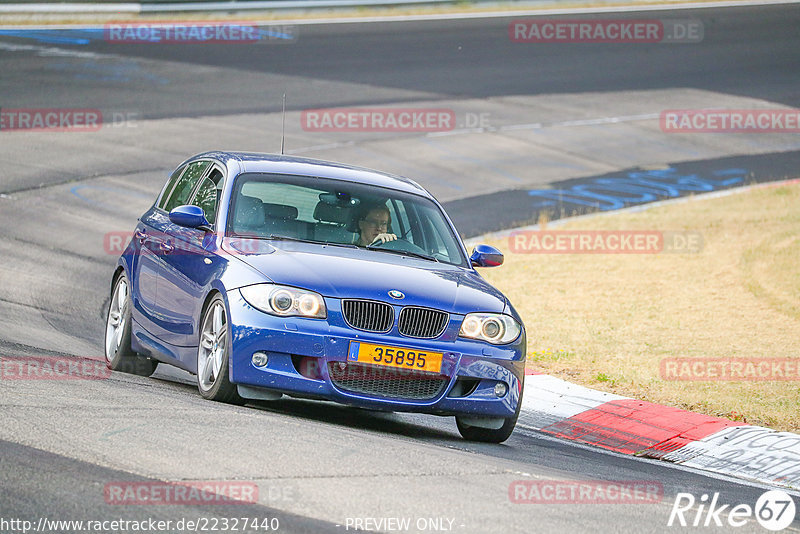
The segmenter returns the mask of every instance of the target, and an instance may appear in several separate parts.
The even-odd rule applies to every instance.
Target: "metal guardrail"
[[[135,2],[124,0],[88,0],[72,3],[63,3],[58,0],[18,0],[14,3],[0,4],[0,15],[15,14],[29,15],[66,14],[136,14],[180,12],[229,12],[253,10],[322,9],[336,8],[458,4],[465,0],[230,0],[224,1],[182,0],[142,0]],[[527,0],[527,7],[554,8],[561,13],[625,12],[632,5],[637,5],[639,10],[650,10],[698,8],[729,6],[750,6],[792,4],[800,4],[800,0],[676,0],[632,0],[593,0],[592,7],[556,7],[571,0]],[[479,3],[483,0],[466,0]]]
[[[455,3],[455,0],[266,0],[211,2],[184,1],[164,3],[151,0],[147,3],[114,2],[82,3],[26,3],[0,4],[0,14],[87,14],[96,13],[133,14],[200,11],[237,11],[260,10],[330,8],[369,6],[390,6],[424,4],[442,4]]]

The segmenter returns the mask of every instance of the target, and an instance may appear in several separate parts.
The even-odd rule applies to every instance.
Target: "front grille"
[[[342,303],[343,315],[347,324],[356,329],[374,332],[387,332],[391,329],[394,318],[394,313],[393,308],[389,305],[381,302],[361,300],[344,300]]]
[[[434,398],[440,394],[448,382],[448,376],[403,369],[398,369],[343,362],[329,362],[329,374],[334,385],[343,390],[380,397],[416,400],[426,400]]]
[[[447,313],[437,310],[427,308],[413,307],[405,307],[400,314],[398,327],[401,334],[411,337],[424,338],[435,338],[442,334],[446,328],[449,317]]]

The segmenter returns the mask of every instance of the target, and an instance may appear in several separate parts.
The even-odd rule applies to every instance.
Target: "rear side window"
[[[187,204],[195,186],[206,170],[211,165],[211,161],[201,161],[190,164],[185,171],[176,182],[166,201],[161,208],[168,212],[176,207]]]

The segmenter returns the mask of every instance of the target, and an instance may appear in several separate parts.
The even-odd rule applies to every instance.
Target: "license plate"
[[[355,341],[351,341],[349,346],[348,361],[353,362],[420,371],[440,373],[443,357],[443,353],[438,352],[368,343]]]

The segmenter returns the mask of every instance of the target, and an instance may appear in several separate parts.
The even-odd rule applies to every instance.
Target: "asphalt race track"
[[[102,339],[111,273],[118,253],[108,233],[132,231],[137,217],[152,203],[168,172],[189,155],[211,149],[279,150],[281,94],[287,93],[286,152],[370,166],[414,177],[444,202],[467,237],[535,220],[540,209],[554,209],[557,216],[654,200],[665,195],[615,198],[593,208],[577,199],[566,209],[546,203],[548,191],[652,172],[702,177],[713,191],[753,182],[798,177],[800,143],[797,134],[667,135],[658,128],[661,110],[701,107],[800,107],[800,7],[789,5],[618,15],[613,18],[697,19],[704,24],[703,42],[679,44],[520,44],[508,40],[508,19],[301,25],[296,43],[253,45],[124,44],[103,42],[96,32],[0,33],[0,108],[87,108],[101,110],[106,124],[96,132],[0,131],[0,357],[49,355],[102,359]],[[348,532],[359,518],[369,530],[393,531],[367,519],[412,518],[412,531],[495,532],[650,532],[723,529],[666,527],[676,493],[719,494],[719,504],[754,503],[765,487],[658,462],[619,455],[559,440],[520,426],[510,440],[496,447],[462,441],[451,418],[370,412],[326,403],[289,399],[237,407],[202,401],[189,375],[161,367],[150,380],[118,373],[99,381],[0,380],[0,519],[49,520],[251,518],[278,518],[281,532]],[[390,106],[453,109],[459,125],[446,133],[319,133],[302,128],[301,112],[308,108]],[[259,485],[257,505],[121,506],[106,503],[103,488],[110,483],[150,481],[243,481]],[[508,493],[513,480],[652,480],[664,486],[663,500],[656,504],[514,504]],[[764,532],[754,520],[735,532]]]

